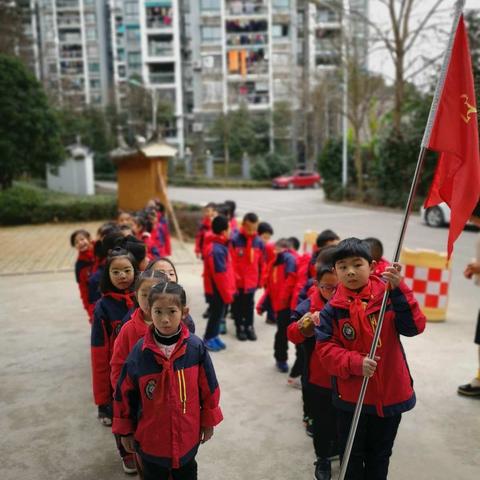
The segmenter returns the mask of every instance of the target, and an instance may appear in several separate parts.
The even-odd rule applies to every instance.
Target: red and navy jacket
[[[306,253],[300,257],[297,262],[297,279],[292,299],[292,309],[294,309],[307,297],[303,297],[301,300],[299,297],[306,284],[309,279],[309,268],[311,256],[309,253]]]
[[[236,282],[236,286],[237,290],[242,290],[246,293],[252,293],[260,286],[265,266],[265,262],[264,243],[256,233],[252,235],[247,235],[242,227],[237,233],[232,236],[231,241],[231,249]]]
[[[269,272],[274,262],[276,257],[275,248],[275,242],[264,243],[264,247],[265,265],[262,278],[261,285],[263,287],[267,286],[266,285]]]
[[[94,399],[96,405],[105,405],[112,403],[112,390],[110,382],[110,362],[113,350],[115,340],[120,330],[122,320],[134,303],[134,292],[121,293],[115,292],[108,292],[103,294],[101,298],[96,304],[93,319],[91,334],[91,352],[92,374],[93,391]]]
[[[232,217],[229,222],[230,235],[232,235],[238,232],[239,230],[238,222],[237,221],[236,217]]]
[[[169,359],[164,355],[156,343],[153,334],[153,329],[149,328],[144,338],[137,343],[129,355],[123,368],[115,390],[114,407],[113,432],[120,435],[134,434],[137,451],[143,458],[168,468],[179,468],[193,459],[198,451],[201,427],[214,427],[222,421],[223,417],[219,404],[220,392],[212,362],[202,340],[188,332],[186,326],[182,325],[181,335]]]
[[[105,262],[101,263],[97,263],[96,270],[95,267],[93,272],[89,278],[87,283],[88,291],[88,311],[91,319],[93,319],[94,310],[97,302],[101,297],[101,294],[99,286],[100,284],[100,280],[103,274],[105,267]]]
[[[331,377],[324,367],[320,358],[318,350],[315,348],[316,344],[315,336],[309,337],[305,337],[300,330],[297,322],[307,313],[320,312],[326,305],[317,288],[307,299],[300,303],[292,313],[291,318],[291,322],[287,329],[287,339],[296,345],[302,345],[305,353],[305,376],[309,383],[326,390],[331,390]]]
[[[204,237],[206,233],[211,230],[211,226],[212,220],[208,217],[204,217],[201,222],[196,234],[195,239],[195,254],[199,255],[203,255],[204,241]]]
[[[333,377],[334,404],[340,409],[354,411],[363,379],[362,366],[371,346],[386,285],[381,279],[372,275],[367,285],[358,293],[347,289],[343,284],[339,284],[336,292],[322,311],[320,325],[316,327],[317,346],[321,360],[326,369]],[[412,409],[416,402],[413,383],[399,335],[414,336],[423,332],[426,320],[411,290],[402,282],[399,287],[393,289],[390,293],[377,352],[380,358],[375,374],[370,379],[365,398],[363,412],[383,417],[396,415]]]
[[[79,252],[75,265],[75,274],[80,293],[82,303],[89,316],[91,320],[91,309],[89,301],[89,296],[88,281],[92,273],[93,268],[95,261],[95,259],[92,248],[84,252]]]
[[[165,216],[160,212],[158,212],[157,217],[158,221],[156,227],[156,231],[155,240],[158,252],[160,257],[171,256],[172,252],[171,247],[171,237],[168,222]]]
[[[212,234],[206,237],[206,244],[204,250],[204,290],[207,297],[208,298],[214,295],[220,295],[224,304],[231,304],[233,301],[233,297],[236,291],[236,285],[231,254],[228,247],[229,241],[225,236]]]

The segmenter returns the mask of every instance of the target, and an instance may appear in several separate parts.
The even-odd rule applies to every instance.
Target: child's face
[[[118,217],[117,221],[119,225],[129,225],[129,227],[132,223],[132,218],[130,214],[125,212],[122,212]]]
[[[136,296],[139,306],[144,314],[144,318],[146,323],[151,323],[150,310],[151,312],[148,301],[148,296],[151,289],[157,282],[158,284],[158,279],[147,279],[141,282],[140,288],[136,292]]]
[[[347,257],[347,258],[340,260],[335,263],[335,269],[339,283],[341,283],[350,290],[357,290],[363,288],[367,283],[370,275],[373,271],[374,267],[374,261],[371,265],[364,257]]]
[[[329,300],[334,295],[338,281],[336,273],[327,273],[323,274],[317,285],[319,291],[321,295],[325,300]]]
[[[175,334],[179,327],[180,323],[188,311],[188,309],[179,307],[178,297],[164,293],[156,298],[151,308],[151,317],[154,324],[160,333],[166,336]]]
[[[266,232],[260,235],[261,238],[264,242],[266,244],[269,242],[272,236],[270,233]]]
[[[112,261],[109,268],[109,274],[111,282],[116,288],[120,290],[124,290],[128,289],[131,285],[134,279],[134,269],[129,259],[124,257],[121,257]]]
[[[132,225],[132,229],[134,233],[135,234],[139,234],[143,232],[143,229],[141,224],[134,220]]]
[[[205,216],[211,219],[212,219],[216,216],[216,212],[214,208],[208,207],[209,208],[205,208]]]
[[[175,271],[171,264],[165,261],[159,261],[154,264],[153,268],[155,271],[159,271],[163,273],[167,276],[168,280],[172,282],[177,283],[178,281]]]
[[[244,221],[242,225],[244,230],[247,234],[248,235],[254,235],[257,231],[258,226],[258,222],[254,223],[248,221]]]
[[[74,245],[76,249],[80,252],[84,252],[88,250],[90,246],[90,239],[84,235],[79,233],[75,236]]]

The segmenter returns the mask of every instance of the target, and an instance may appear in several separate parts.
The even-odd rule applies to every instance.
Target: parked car
[[[321,178],[319,174],[315,172],[309,171],[297,170],[290,174],[283,175],[275,178],[272,181],[272,188],[287,188],[291,189],[296,188],[306,188],[310,187],[317,188],[321,185]]]
[[[451,216],[451,212],[450,209],[446,203],[440,203],[439,205],[432,207],[426,209],[422,206],[420,210],[420,214],[422,219],[428,226],[436,228],[449,225]],[[466,225],[470,228],[476,229],[477,225],[469,221]]]

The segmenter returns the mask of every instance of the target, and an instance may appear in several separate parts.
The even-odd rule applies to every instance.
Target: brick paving
[[[71,232],[79,228],[84,228],[90,232],[94,238],[97,229],[103,222],[82,222],[76,223],[47,224],[0,228],[0,276],[39,273],[48,273],[72,271],[76,256],[76,250],[71,248],[69,239]],[[172,238],[173,262],[181,264],[191,263],[194,261],[193,246],[186,244],[184,250],[178,241]]]

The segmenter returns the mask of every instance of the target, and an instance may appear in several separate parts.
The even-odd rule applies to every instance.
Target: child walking
[[[209,315],[204,338],[206,348],[211,351],[219,351],[226,348],[225,344],[219,337],[220,323],[224,319],[227,305],[232,304],[235,291],[235,279],[230,251],[228,246],[229,242],[229,220],[224,215],[217,215],[212,222],[212,236],[210,236],[204,249],[204,290],[209,302]]]
[[[120,436],[125,450],[140,455],[144,480],[167,480],[171,477],[175,480],[197,480],[197,463],[195,459],[200,443],[206,443],[213,435],[214,427],[222,421],[223,417],[219,404],[220,391],[211,359],[201,339],[190,333],[181,320],[188,314],[185,291],[178,283],[166,282],[155,285],[150,292],[148,299],[153,324],[148,330],[144,338],[137,343],[128,357],[121,374],[115,392],[113,431]]]
[[[399,335],[414,336],[423,332],[426,321],[411,290],[401,280],[401,266],[397,264],[387,267],[382,276],[385,281],[372,274],[376,266],[371,256],[369,245],[356,238],[348,238],[339,243],[333,256],[333,261],[339,282],[335,294],[320,314],[320,324],[316,329],[317,347],[320,359],[329,374],[333,376],[333,401],[338,410],[340,453],[345,449],[355,407],[364,375],[370,378],[346,475],[347,480],[366,479],[382,480],[387,478],[389,461],[402,414],[415,406],[416,400],[411,377]],[[386,287],[391,290],[375,361],[366,356],[370,349],[377,324],[379,311]]]

